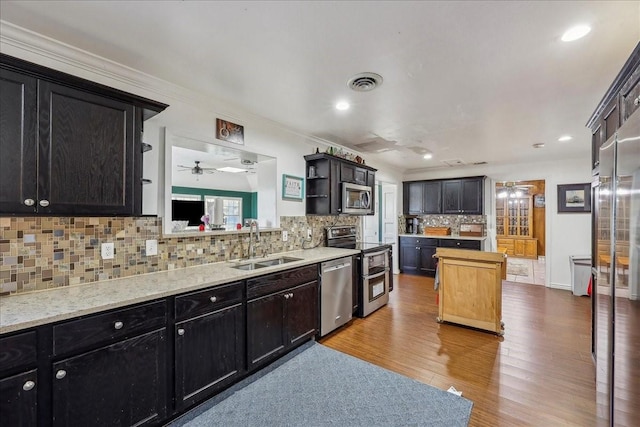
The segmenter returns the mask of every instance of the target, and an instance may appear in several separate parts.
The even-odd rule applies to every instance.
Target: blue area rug
[[[268,367],[249,377],[172,422],[170,427],[187,426],[305,426],[440,426],[444,427],[467,426],[473,403],[466,399],[403,376],[311,341]]]

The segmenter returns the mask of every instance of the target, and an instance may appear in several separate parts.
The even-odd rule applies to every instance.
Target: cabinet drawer
[[[59,355],[77,349],[90,346],[105,341],[129,337],[156,327],[164,326],[166,322],[166,301],[161,301],[84,318],[54,326],[53,331],[54,354]]]
[[[467,240],[445,239],[440,239],[439,247],[465,249],[480,250],[481,245],[479,241]]]
[[[247,281],[247,299],[252,299],[277,292],[294,287],[298,285],[310,282],[318,279],[318,268],[317,263],[313,265],[285,271],[268,275],[253,279]]]
[[[17,368],[36,364],[36,332],[32,331],[12,336],[0,338],[0,371],[8,371]]]
[[[413,237],[400,237],[400,245],[406,245],[429,246],[438,246],[438,239],[427,238]]]
[[[243,289],[242,282],[237,282],[231,284],[214,287],[204,290],[176,297],[175,302],[175,317],[179,321],[205,314],[237,303],[242,301]]]

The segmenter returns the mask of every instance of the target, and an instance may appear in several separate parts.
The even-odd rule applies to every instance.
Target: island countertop
[[[359,253],[358,250],[320,247],[320,248],[284,252],[253,260],[257,261],[284,256],[301,259],[278,265],[251,270],[242,270],[232,267],[249,260],[237,260],[212,263],[178,269],[132,276],[21,294],[0,297],[0,334],[16,331],[113,309],[219,285],[334,259]]]

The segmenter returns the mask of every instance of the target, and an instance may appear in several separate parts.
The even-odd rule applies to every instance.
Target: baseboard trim
[[[555,289],[559,289],[564,290],[571,291],[572,289],[571,285],[567,284],[557,283],[551,282],[547,287]]]

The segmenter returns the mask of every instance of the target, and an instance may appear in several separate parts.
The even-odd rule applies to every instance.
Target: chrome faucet
[[[250,222],[250,235],[248,255],[248,259],[255,258],[256,254],[256,244],[260,244],[260,235],[258,223],[255,219]],[[254,226],[255,228],[255,242],[254,239]]]

